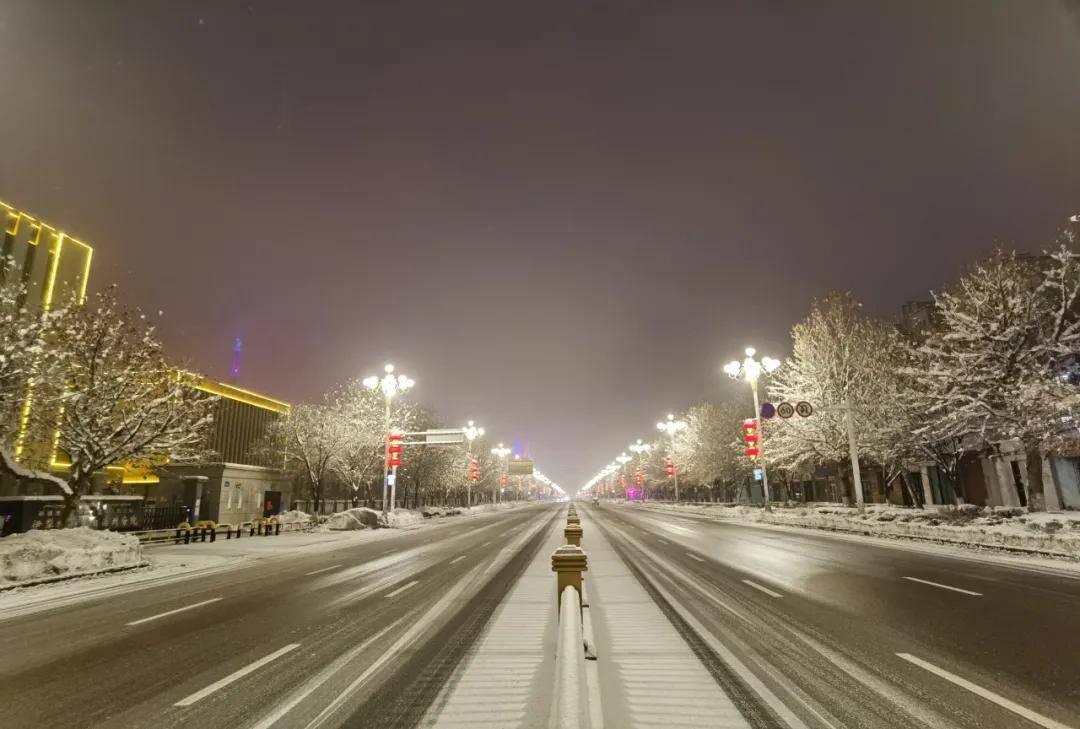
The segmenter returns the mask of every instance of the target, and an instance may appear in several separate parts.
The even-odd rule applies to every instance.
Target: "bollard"
[[[582,527],[577,523],[569,523],[564,530],[564,534],[567,544],[580,547],[583,533]]]
[[[567,523],[580,523],[580,519],[576,512],[570,512],[567,517]]]
[[[557,589],[556,598],[558,604],[565,587],[570,586],[577,590],[579,605],[581,601],[582,587],[582,572],[587,571],[587,557],[584,551],[578,546],[569,544],[559,547],[552,555],[552,571],[557,572]]]
[[[275,536],[280,535],[281,525],[279,522],[275,522]]]

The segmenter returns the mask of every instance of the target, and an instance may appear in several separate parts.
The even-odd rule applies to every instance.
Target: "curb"
[[[149,561],[144,560],[137,563],[127,565],[111,567],[93,571],[74,573],[23,581],[7,585],[0,586],[0,593],[23,587],[28,587],[59,582],[81,578],[113,573],[136,569],[151,566]]]
[[[1070,562],[1080,562],[1080,555],[1020,546],[956,540],[945,537],[922,536],[894,533],[873,533],[864,530],[786,522],[781,523],[764,520],[756,521],[747,521],[673,509],[657,509],[653,511],[670,513],[699,518],[719,523],[728,523],[743,526],[761,526],[785,529],[812,530],[873,539],[893,540],[946,545],[975,551],[984,550],[1043,557]]]

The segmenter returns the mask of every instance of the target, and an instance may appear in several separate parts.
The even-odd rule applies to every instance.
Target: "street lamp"
[[[666,420],[657,423],[657,428],[670,436],[671,442],[670,456],[674,465],[675,450],[674,449],[676,433],[687,428],[688,424],[682,420],[676,420],[674,414],[668,413]],[[677,471],[677,466],[672,469],[672,473],[675,489],[675,501],[679,502],[679,489]]]
[[[491,449],[491,454],[495,456],[500,461],[507,458],[511,452],[511,448],[504,447],[503,443],[499,443],[497,447]],[[493,503],[497,502],[498,495],[498,491],[496,490],[496,486],[493,485]]]
[[[619,455],[614,460],[619,463],[620,478],[621,482],[620,485],[623,489],[625,498],[626,494],[626,478],[625,465],[633,458],[624,452]]]
[[[387,511],[387,497],[389,488],[391,504],[396,500],[396,476],[397,466],[390,466],[391,407],[394,396],[412,388],[416,383],[410,378],[402,374],[394,375],[395,367],[391,364],[387,364],[384,368],[384,376],[380,378],[374,375],[365,378],[362,382],[365,387],[372,391],[381,390],[385,401],[385,421],[386,437],[384,455],[384,483],[382,505],[384,515]]]
[[[478,437],[483,436],[485,432],[484,428],[475,426],[474,421],[469,420],[466,426],[462,429],[467,443],[467,453],[468,467],[466,472],[467,498],[467,506],[471,509],[472,458],[472,445],[474,440]]]
[[[629,445],[629,450],[635,453],[635,455],[642,459],[651,449],[652,445],[648,443],[644,443],[639,437],[636,442]],[[643,502],[645,499],[647,488],[643,480],[641,499]]]
[[[758,442],[758,462],[761,468],[764,503],[764,507],[766,511],[770,510],[769,502],[770,498],[764,454],[763,439],[758,391],[758,380],[762,372],[771,373],[781,366],[781,361],[764,355],[760,360],[755,359],[756,350],[749,346],[745,351],[745,359],[741,362],[734,360],[724,366],[724,372],[733,379],[744,379],[751,385]]]

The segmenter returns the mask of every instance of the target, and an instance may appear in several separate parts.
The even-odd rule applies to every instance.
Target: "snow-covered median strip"
[[[862,515],[855,508],[836,505],[774,506],[770,512],[749,506],[645,503],[644,508],[690,514],[721,520],[810,528],[877,537],[895,537],[965,546],[987,547],[1017,552],[1080,559],[1080,512],[1046,513],[1028,513],[1016,508],[982,508],[970,505],[921,509],[879,504],[867,505]]]
[[[81,527],[72,529],[34,530],[0,539],[0,588],[37,583],[48,580],[92,574],[143,565],[142,549],[136,536]]]

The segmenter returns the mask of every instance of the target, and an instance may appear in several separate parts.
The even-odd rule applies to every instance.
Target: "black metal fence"
[[[148,507],[143,509],[143,524],[141,528],[145,530],[171,529],[188,520],[189,516],[187,507],[182,506]]]

